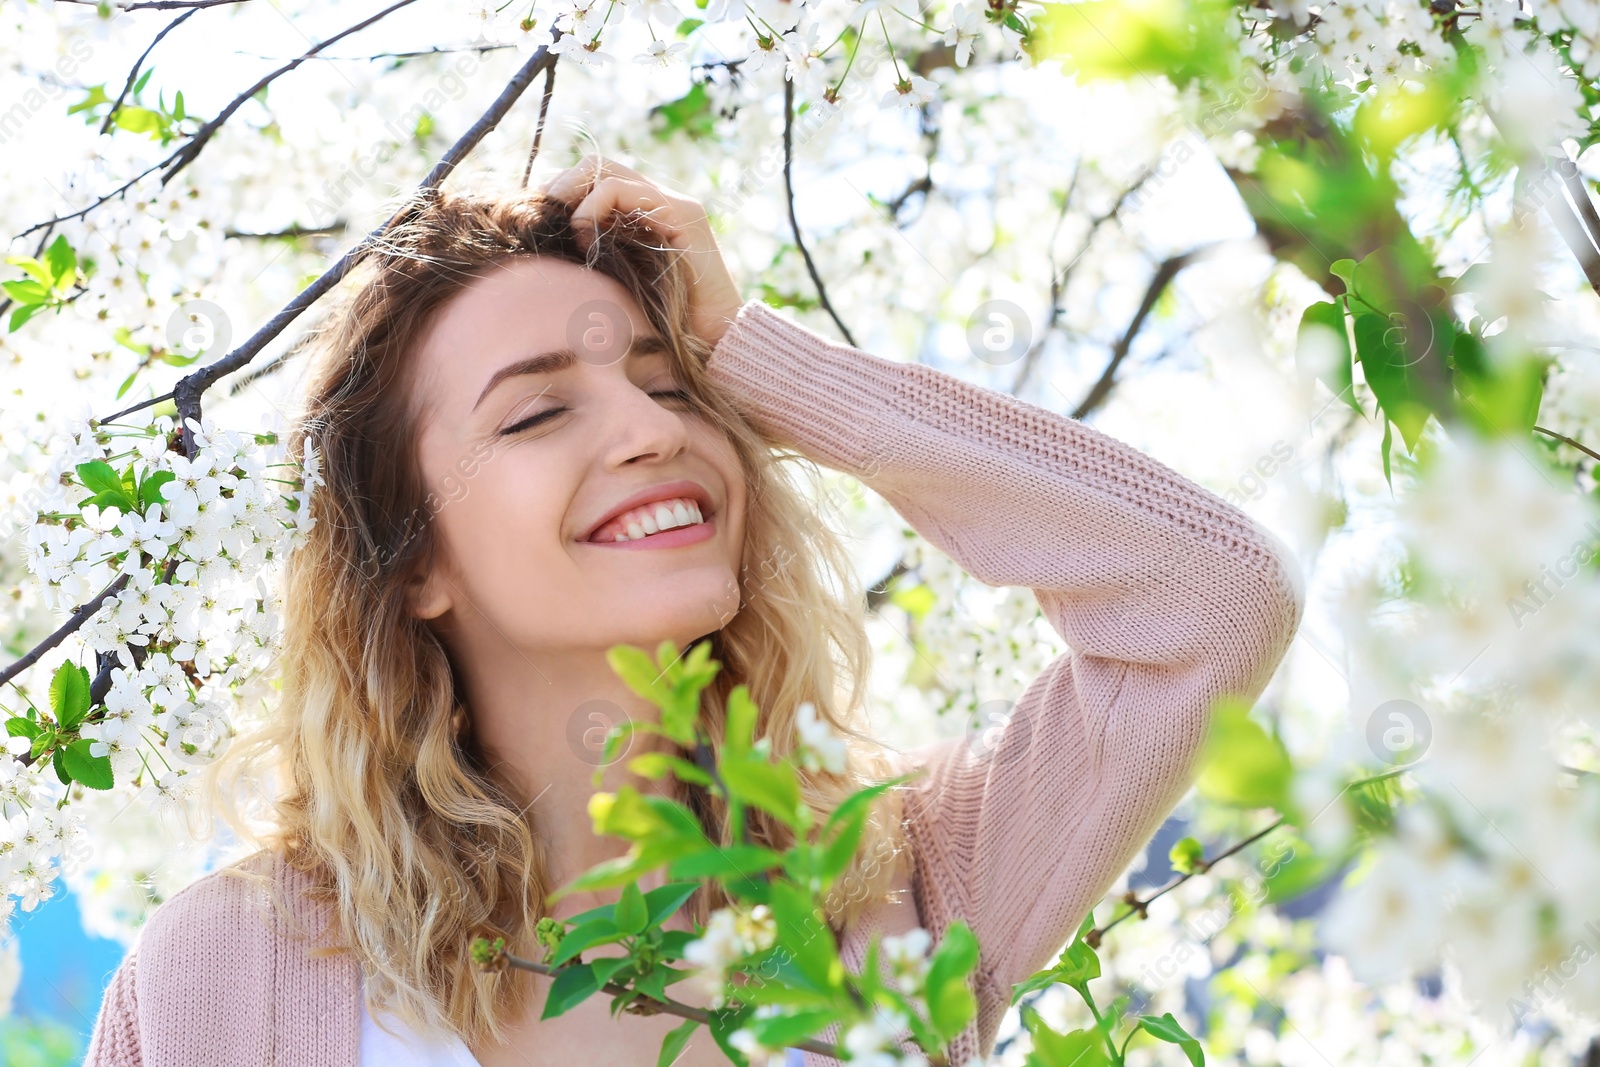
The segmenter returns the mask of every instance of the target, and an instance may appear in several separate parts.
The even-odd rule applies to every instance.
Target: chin
[[[713,580],[669,583],[671,588],[632,590],[609,615],[614,619],[631,621],[620,628],[629,636],[618,636],[618,642],[638,645],[652,651],[664,639],[671,640],[680,650],[721,629],[737,614],[741,607],[738,585],[731,573],[724,572]]]

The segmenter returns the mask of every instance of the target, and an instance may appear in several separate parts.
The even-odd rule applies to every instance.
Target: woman
[[[1302,610],[1299,586],[1278,543],[1218,497],[1087,426],[917,364],[894,363],[825,339],[757,301],[742,304],[700,206],[613,162],[588,157],[531,198],[426,197],[409,208],[317,342],[302,425],[320,443],[325,481],[311,504],[319,520],[286,568],[283,697],[273,723],[229,753],[216,784],[225,803],[274,782],[262,851],[163,902],[109,985],[88,1064],[463,1065],[652,1063],[671,1016],[609,1018],[604,997],[540,1023],[544,978],[477,972],[464,955],[471,935],[488,929],[530,957],[537,917],[571,915],[615,896],[573,894],[546,912],[545,895],[623,847],[592,835],[585,808],[599,756],[584,735],[649,710],[608,669],[606,648],[710,639],[723,670],[702,709],[713,737],[728,688],[748,683],[776,752],[795,752],[800,704],[850,739],[844,770],[806,773],[807,800],[821,811],[864,781],[907,763],[927,770],[880,814],[828,911],[848,964],[859,967],[869,938],[967,920],[979,938],[978,1017],[952,1048],[953,1064],[988,1054],[1013,984],[1047,964],[1184,793],[1215,700],[1257,697],[1289,643]],[[980,581],[1029,587],[1070,647],[1025,690],[995,745],[951,741],[896,758],[856,730],[867,652],[860,604],[836,598],[846,558],[785,474],[799,457],[855,475]],[[698,789],[685,795],[715,839],[726,836],[720,806]],[[726,1062],[702,1031],[678,1062],[686,1067]],[[707,894],[674,923],[685,929],[720,902]],[[608,787],[635,780],[618,761],[602,769]],[[781,827],[760,823],[756,835],[782,848]]]

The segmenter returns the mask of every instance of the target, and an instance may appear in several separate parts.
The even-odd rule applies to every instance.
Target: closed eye
[[[563,406],[536,413],[505,428],[499,432],[500,437],[511,435],[533,428],[571,409]],[[648,395],[655,397],[666,397],[692,403],[693,398],[686,390],[680,389],[654,391]]]

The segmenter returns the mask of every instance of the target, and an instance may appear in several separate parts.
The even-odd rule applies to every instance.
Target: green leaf
[[[597,985],[602,988],[619,972],[625,969],[635,962],[630,956],[604,957],[590,961]]]
[[[623,887],[621,895],[616,905],[615,926],[625,934],[637,934],[644,930],[649,918],[648,908],[643,895],[638,887],[636,881]]]
[[[140,502],[148,508],[165,502],[162,490],[163,486],[174,479],[175,475],[170,471],[163,470],[154,472],[140,482],[138,493]]]
[[[1354,259],[1344,258],[1332,262],[1329,266],[1329,272],[1340,279],[1345,283],[1347,291],[1354,291],[1357,264]]]
[[[750,697],[747,685],[740,683],[730,692],[727,701],[724,750],[726,757],[741,757],[747,754],[752,746],[759,713],[757,706]]]
[[[27,279],[25,280],[13,280],[0,283],[0,287],[12,300],[21,305],[37,305],[46,303],[50,297],[50,291],[38,281]]]
[[[838,1010],[829,1007],[799,1010],[767,1018],[752,1019],[747,1025],[758,1043],[767,1048],[780,1048],[789,1047],[810,1038],[841,1018]]]
[[[683,18],[675,28],[675,35],[679,38],[686,38],[702,25],[705,21],[697,18]]]
[[[572,1009],[598,991],[599,985],[591,964],[581,964],[567,967],[558,972],[552,984],[541,1016],[541,1020],[557,1017]]]
[[[1075,987],[1086,987],[1089,981],[1102,975],[1101,966],[1096,951],[1084,941],[1076,940],[1063,951],[1055,969],[1056,980]]]
[[[1270,735],[1250,717],[1250,708],[1239,700],[1229,698],[1219,702],[1200,758],[1201,768],[1196,784],[1201,795],[1210,800],[1245,808],[1271,807],[1288,813],[1292,765],[1282,743]]]
[[[75,731],[88,713],[90,706],[90,680],[87,670],[75,663],[63,662],[56,671],[49,686],[48,696],[52,713],[64,730]]]
[[[572,928],[563,936],[558,949],[550,960],[551,966],[558,966],[574,958],[587,949],[620,940],[626,934],[616,924],[608,919],[594,919]]]
[[[774,764],[755,758],[723,760],[721,768],[722,777],[735,799],[766,811],[793,829],[802,829],[806,816],[801,814],[801,796],[796,775],[792,765]]]
[[[1159,1017],[1146,1015],[1141,1017],[1139,1025],[1141,1030],[1163,1041],[1177,1045],[1182,1049],[1194,1067],[1204,1067],[1205,1058],[1199,1042],[1189,1034],[1169,1012]]]
[[[966,978],[978,962],[979,947],[976,939],[965,922],[957,920],[948,927],[930,962],[925,991],[929,1020],[936,1032],[946,1041],[954,1039],[976,1014],[977,1003]]]
[[[787,950],[798,973],[797,977],[819,990],[836,990],[843,983],[843,967],[838,958],[836,942],[832,931],[820,916],[810,895],[786,880],[776,879],[771,883],[768,902],[778,927],[777,943]]]
[[[671,1067],[682,1054],[695,1030],[701,1025],[697,1020],[687,1020],[664,1036],[658,1056],[657,1067]]]
[[[1192,874],[1203,859],[1203,847],[1199,841],[1192,837],[1184,837],[1174,844],[1169,852],[1169,861],[1174,869],[1181,874]]]
[[[8,328],[9,332],[15,332],[46,307],[42,304],[18,306],[13,312],[10,319]]]
[[[1028,1067],[1109,1067],[1110,1063],[1101,1035],[1096,1030],[1080,1029],[1063,1034],[1051,1029],[1031,1006],[1025,1006],[1022,1012],[1024,1025],[1032,1038],[1033,1048],[1025,1062]]]
[[[1422,388],[1414,364],[1421,358],[1429,358],[1409,349],[1400,340],[1401,330],[1385,316],[1365,312],[1356,316],[1354,328],[1357,348],[1366,379],[1383,412],[1399,429],[1409,452],[1413,452],[1429,416],[1429,410],[1423,400]]]
[[[644,894],[648,915],[647,926],[654,927],[677,912],[700,886],[697,882],[672,882],[656,888]]]
[[[6,263],[20,268],[46,289],[52,288],[55,280],[53,273],[47,265],[32,257],[15,256],[6,258]]]
[[[607,660],[613,671],[635,693],[658,707],[666,701],[669,691],[659,680],[661,672],[652,660],[642,649],[627,645],[618,645],[607,650]]]
[[[119,128],[134,133],[143,133],[157,138],[163,126],[162,116],[158,112],[142,107],[124,105],[116,111],[113,122]]]
[[[21,716],[14,716],[6,720],[6,729],[9,737],[26,737],[32,739],[39,737],[42,732],[42,727],[37,723]]]
[[[104,756],[97,757],[90,754],[91,739],[80,738],[57,750],[61,763],[59,769],[64,771],[73,779],[92,789],[109,791],[114,785],[113,772],[109,758]]]
[[[52,768],[63,785],[71,785],[72,778],[65,766],[63,753],[63,749],[58,747],[53,751],[51,759]]]
[[[137,512],[137,508],[122,479],[109,464],[101,460],[96,460],[77,464],[75,469],[81,483],[103,501],[100,506],[117,506],[125,513]]]
[[[735,845],[724,847],[714,847],[674,862],[670,869],[670,877],[703,879],[729,876],[752,877],[782,864],[783,856],[773,850],[758,846],[746,845]]]
[[[697,82],[680,98],[650,108],[649,116],[653,135],[660,140],[667,140],[675,133],[683,133],[692,139],[702,139],[715,133],[716,112],[709,92],[703,83]]]
[[[1362,410],[1353,390],[1352,355],[1346,328],[1346,319],[1343,309],[1336,303],[1323,302],[1310,305],[1303,314],[1298,333],[1296,358],[1299,365],[1317,378],[1337,397],[1358,412]]]
[[[849,819],[839,826],[838,830],[822,849],[820,857],[820,875],[826,880],[830,881],[840,876],[854,857],[862,836],[868,812],[866,808],[858,808]]]
[[[76,277],[77,267],[77,255],[64,235],[58,235],[54,242],[49,246],[45,253],[44,263],[50,270],[52,276],[51,287],[61,290]]]

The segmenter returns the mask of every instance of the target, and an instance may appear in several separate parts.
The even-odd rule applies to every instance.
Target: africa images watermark
[[[0,146],[5,145],[19,135],[23,127],[36,115],[70,89],[69,81],[77,72],[81,64],[85,63],[93,56],[93,48],[83,38],[74,38],[67,46],[66,54],[59,57],[51,69],[54,78],[41,79],[39,86],[28,89],[17,102],[0,112]]]
[[[1541,565],[1538,578],[1524,582],[1523,591],[1526,597],[1509,597],[1506,606],[1518,628],[1522,627],[1525,620],[1547,605],[1571,579],[1577,576],[1579,568],[1590,563],[1600,549],[1600,521],[1591,520],[1585,527],[1590,539],[1575,541],[1567,553],[1551,564]]]

